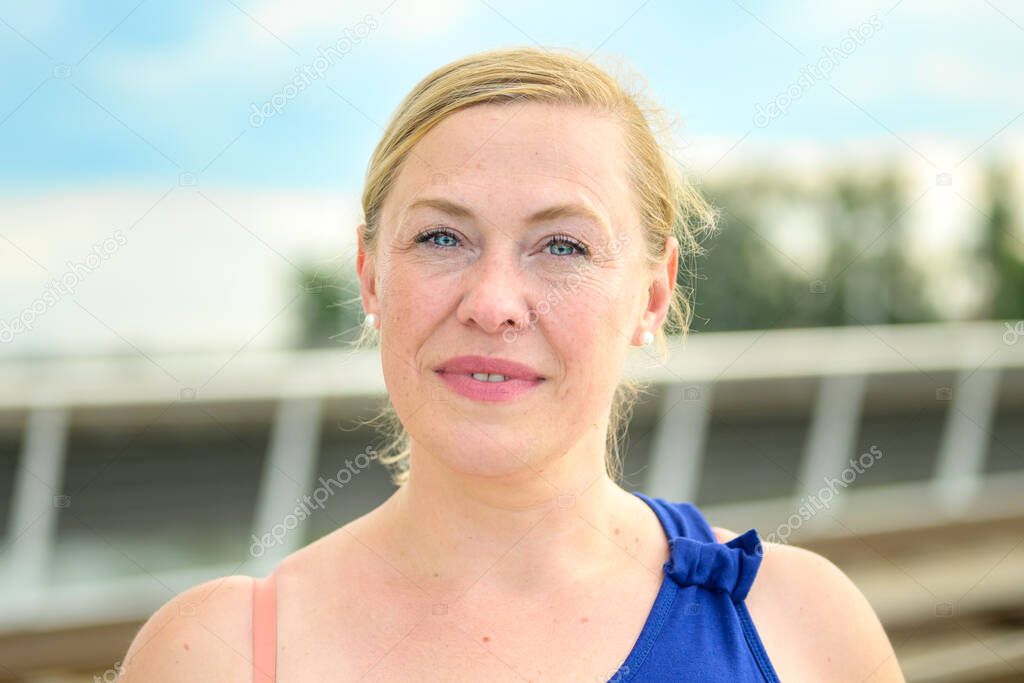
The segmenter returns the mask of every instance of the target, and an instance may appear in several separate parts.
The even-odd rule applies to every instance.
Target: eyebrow
[[[527,218],[527,222],[533,223],[570,217],[577,217],[592,221],[596,223],[603,228],[607,229],[608,225],[605,219],[592,209],[582,204],[576,203],[561,203],[544,208],[535,212]],[[437,197],[425,197],[417,200],[408,205],[403,212],[404,214],[418,208],[432,208],[459,218],[474,218],[475,214],[470,208],[445,198]]]

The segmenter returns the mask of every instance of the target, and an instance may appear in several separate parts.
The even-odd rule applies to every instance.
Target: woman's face
[[[544,468],[555,458],[574,453],[603,455],[608,414],[628,348],[663,322],[675,278],[676,242],[670,238],[670,257],[659,267],[644,260],[643,233],[626,174],[627,164],[622,133],[615,122],[582,109],[531,102],[526,104],[478,105],[451,115],[422,138],[407,159],[382,208],[379,241],[372,256],[360,249],[357,263],[366,310],[379,314],[384,378],[393,406],[413,441],[413,458],[423,451],[460,471],[488,477]],[[466,374],[473,364],[439,373],[447,361],[464,355],[517,361],[530,367],[533,378],[486,385]]]

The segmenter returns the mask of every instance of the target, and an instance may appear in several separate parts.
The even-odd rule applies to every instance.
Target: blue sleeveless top
[[[709,524],[697,507],[687,502],[671,502],[634,491],[656,514],[668,537],[670,558],[663,566],[665,575],[651,611],[632,650],[609,683],[681,681],[780,683],[744,602],[761,564],[761,539],[754,528],[724,544],[718,542]]]

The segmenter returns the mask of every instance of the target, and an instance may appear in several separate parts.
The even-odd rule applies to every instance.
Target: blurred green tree
[[[1024,242],[1013,211],[1012,171],[1002,166],[991,166],[987,172],[988,207],[982,222],[982,240],[978,255],[988,266],[992,275],[992,290],[984,310],[980,311],[981,316],[991,319],[1024,319]]]
[[[826,222],[830,252],[824,275],[837,292],[830,298],[819,322],[810,319],[809,324],[841,325],[858,324],[888,324],[918,322],[936,319],[936,313],[928,303],[925,295],[923,274],[918,273],[907,257],[910,248],[907,237],[905,216],[917,202],[908,200],[903,181],[893,170],[870,176],[842,174],[835,178],[827,200],[828,212]]]
[[[707,256],[690,272],[680,272],[680,285],[693,287],[696,302],[693,328],[707,331],[914,322],[936,318],[925,296],[923,279],[907,258],[905,215],[914,202],[908,202],[901,178],[893,171],[872,175],[848,173],[838,174],[823,185],[801,184],[785,178],[766,175],[734,181],[711,189],[708,194],[720,212],[719,231],[709,240]],[[772,242],[771,216],[787,216],[787,212],[810,208],[817,217],[825,246],[824,263],[801,263]],[[765,207],[779,207],[773,211],[765,211]]]
[[[297,276],[302,291],[299,312],[298,336],[296,346],[300,348],[323,348],[347,345],[359,337],[362,311],[357,304],[351,301],[360,295],[355,274],[345,275],[352,268],[339,267],[325,268],[322,262],[308,262],[300,262],[300,272]]]
[[[707,254],[684,271],[680,269],[681,284],[692,289],[694,302],[693,330],[712,331],[791,326],[792,303],[800,294],[801,280],[785,267],[784,262],[761,235],[758,217],[755,213],[759,198],[766,194],[766,187],[756,182],[752,184],[738,184],[713,188],[708,191],[709,198],[719,211],[718,229],[705,246]]]

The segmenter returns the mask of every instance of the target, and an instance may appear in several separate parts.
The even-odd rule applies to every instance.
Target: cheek
[[[554,310],[561,309],[562,314],[560,324],[572,327],[581,340],[595,341],[617,336],[621,336],[619,331],[625,323],[625,316],[631,294],[627,287],[626,278],[622,272],[615,269],[605,269],[568,278],[560,303],[552,306]]]
[[[604,277],[610,273],[601,273],[602,277],[584,279],[560,302],[553,305],[544,334],[549,339],[566,366],[566,376],[571,378],[567,391],[582,391],[595,398],[606,394],[607,387],[617,383],[630,337],[628,294],[614,278]]]
[[[381,289],[382,324],[388,324],[392,330],[401,330],[403,337],[416,337],[416,330],[429,325],[429,321],[443,310],[450,295],[449,278],[443,277],[429,277],[420,270],[407,267],[400,267],[392,270],[389,278]]]
[[[423,337],[427,334],[439,302],[438,293],[432,287],[426,286],[409,270],[400,267],[391,270],[382,281],[380,290],[381,336],[381,360],[388,391],[394,398],[397,391],[414,393],[420,364],[419,356]]]

